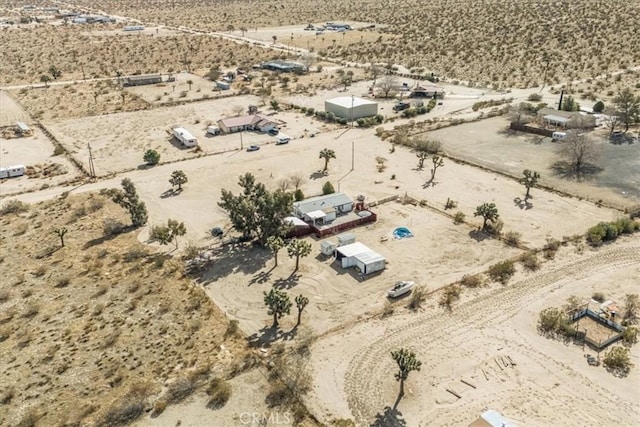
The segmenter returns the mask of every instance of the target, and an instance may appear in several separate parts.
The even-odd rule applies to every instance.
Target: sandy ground
[[[384,415],[387,421],[375,425],[445,426],[450,425],[466,425],[487,409],[496,409],[520,425],[549,426],[575,425],[577,415],[582,420],[579,424],[610,423],[621,425],[635,425],[640,413],[638,385],[640,374],[636,368],[627,379],[614,378],[603,368],[589,367],[583,355],[594,352],[541,337],[536,330],[537,313],[543,308],[560,305],[572,293],[588,298],[593,291],[611,292],[618,298],[635,289],[640,278],[640,248],[636,237],[616,246],[578,256],[571,254],[546,266],[537,274],[524,277],[505,287],[495,285],[481,296],[467,300],[447,315],[440,309],[364,322],[352,328],[327,336],[316,343],[312,350],[315,384],[314,393],[307,399],[315,414],[326,420],[331,417],[355,417],[358,425],[368,425]],[[393,378],[394,367],[389,352],[400,347],[411,348],[422,362],[422,370],[411,374],[406,386],[407,393],[396,411],[391,410],[399,387]],[[494,358],[509,355],[517,366],[499,367]],[[639,351],[637,346],[632,351],[632,359],[638,361]],[[459,400],[447,392],[447,387],[461,395]],[[461,378],[473,384],[475,389],[462,383]],[[406,425],[392,420],[403,419]]]
[[[175,82],[167,82],[160,84],[144,86],[130,87],[126,88],[126,91],[134,93],[142,98],[150,104],[157,104],[166,102],[187,100],[204,99],[221,95],[228,95],[236,91],[234,90],[219,91],[215,89],[215,83],[207,79],[190,73],[183,72],[172,75],[175,77]],[[190,89],[188,81],[193,81]]]
[[[54,146],[41,131],[36,128],[32,136],[8,139],[0,138],[0,167],[6,167],[21,164],[27,166],[41,167],[52,164],[60,164],[66,173],[49,177],[42,177],[38,178],[26,176],[0,180],[0,196],[25,192],[56,185],[69,181],[78,176],[78,170],[64,156],[53,156]]]
[[[170,406],[159,416],[155,418],[148,416],[132,425],[139,427],[174,427],[178,425],[186,427],[199,427],[204,425],[217,426],[259,426],[261,420],[267,419],[271,421],[268,425],[291,426],[293,419],[292,414],[268,407],[264,401],[264,396],[268,393],[269,387],[265,374],[262,370],[256,369],[238,376],[229,381],[232,388],[232,393],[230,399],[224,407],[216,410],[212,410],[205,407],[209,398],[205,395],[195,395],[185,402],[174,406]]]
[[[22,108],[6,91],[2,90],[0,93],[0,127],[9,126],[15,126],[17,121],[21,121],[29,124],[29,116]]]
[[[507,133],[508,122],[506,118],[498,117],[477,122],[441,129],[423,134],[427,137],[441,140],[447,153],[492,169],[519,176],[525,168],[538,170],[542,174],[541,183],[572,194],[576,194],[594,201],[601,199],[623,206],[631,205],[640,201],[640,144],[615,145],[608,142],[605,137],[606,132],[593,132],[592,136],[603,150],[598,164],[604,170],[579,182],[556,175],[550,166],[560,158],[557,153],[558,145],[545,138],[523,133]]]

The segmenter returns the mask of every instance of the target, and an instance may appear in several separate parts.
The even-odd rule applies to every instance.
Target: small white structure
[[[10,166],[7,168],[0,168],[0,178],[6,178],[23,176],[25,172],[25,168],[26,169],[24,165],[13,165],[15,166]]]
[[[325,242],[321,242],[321,253],[324,255],[329,256],[334,255],[335,251],[337,247],[336,243],[332,241],[323,241]]]
[[[503,416],[498,412],[494,410],[487,410],[477,419],[468,425],[468,427],[514,427],[514,424],[510,420]]]
[[[22,136],[27,136],[32,134],[32,130],[28,125],[23,122],[17,122],[16,127],[16,133]]]
[[[323,218],[324,223],[335,219],[337,214],[344,214],[353,210],[354,204],[352,199],[342,193],[331,194],[315,197],[293,203],[293,214],[298,217],[306,221],[312,221]]]
[[[337,116],[349,120],[356,120],[360,118],[374,116],[378,113],[378,105],[376,102],[352,96],[346,96],[344,97],[339,97],[328,100],[325,101],[325,110],[328,114],[330,112]]]
[[[207,134],[215,136],[215,135],[219,135],[220,133],[221,132],[219,127],[211,125],[207,127]]]
[[[567,133],[565,132],[553,132],[552,135],[552,140],[555,141],[559,141],[563,140],[567,138]]]
[[[228,90],[231,88],[231,84],[227,82],[221,81],[217,81],[216,83],[216,87],[219,89],[224,90]]]
[[[351,233],[346,233],[342,234],[337,237],[338,241],[338,246],[343,246],[354,243],[356,240],[355,234]]]
[[[356,242],[354,243],[337,247],[335,251],[336,255],[336,260],[340,263],[343,268],[347,268],[356,267],[361,274],[366,275],[374,273],[383,270],[386,264],[385,258],[381,255],[375,252],[360,242]]]
[[[186,128],[178,127],[173,129],[174,133],[174,137],[186,147],[193,147],[197,146],[197,140]]]

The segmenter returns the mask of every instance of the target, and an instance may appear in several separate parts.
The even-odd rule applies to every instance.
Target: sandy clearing
[[[0,89],[0,127],[9,126],[15,126],[17,121],[21,121],[29,124],[30,119],[29,115],[22,108],[6,91]]]
[[[559,305],[572,293],[588,297],[594,290],[609,292],[618,299],[634,288],[640,278],[638,240],[629,238],[617,246],[545,266],[541,272],[504,287],[493,287],[490,291],[455,308],[451,315],[436,310],[370,321],[322,339],[311,350],[316,381],[313,395],[307,400],[317,415],[355,416],[361,426],[371,422],[388,406],[392,406],[397,393],[397,384],[392,378],[393,364],[388,352],[399,347],[408,347],[414,350],[423,364],[421,372],[412,374],[407,384],[408,395],[400,403],[398,415],[407,421],[407,425],[466,425],[487,407],[497,409],[523,425],[557,426],[572,424],[578,411],[586,423],[603,422],[633,425],[640,411],[636,385],[640,376],[636,369],[628,378],[615,379],[602,368],[589,368],[580,347],[568,346],[539,336],[535,329],[537,313],[548,305]],[[494,357],[511,356],[518,366],[501,369],[496,365]],[[463,396],[459,402],[444,389],[449,387]],[[475,390],[459,381],[464,378],[478,386]],[[634,359],[639,355],[637,346],[632,352]],[[489,380],[485,379],[482,369],[488,374]]]

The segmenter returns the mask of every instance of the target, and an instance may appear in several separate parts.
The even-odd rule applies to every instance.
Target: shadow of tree
[[[135,227],[131,225],[125,226],[118,232],[110,233],[94,239],[88,241],[83,245],[83,249],[88,249],[94,246],[99,245],[106,242],[116,238],[118,236],[126,233],[130,231],[135,230]]]
[[[316,171],[311,174],[310,174],[309,178],[313,180],[319,179],[327,176],[328,175],[326,171]]]
[[[254,284],[262,284],[267,282],[270,280],[272,271],[275,269],[275,266],[270,269],[271,270],[265,271],[261,271],[254,275],[252,279],[249,282],[248,286],[250,286]]]
[[[583,179],[588,178],[601,172],[604,169],[591,163],[584,164],[578,171],[573,163],[562,160],[554,163],[551,167],[553,174],[565,179],[575,179],[579,181]]]
[[[517,137],[519,134],[520,133],[516,130],[512,129],[509,127],[504,127],[497,131],[498,134],[502,136],[509,137]]]
[[[619,137],[610,137],[610,143],[614,145],[621,145],[626,144],[630,145],[635,143],[636,142],[636,138],[629,134],[625,134]]]
[[[487,232],[482,230],[483,229],[475,229],[471,231],[470,230],[469,235],[470,237],[479,242],[484,241],[482,240],[490,239],[492,236],[488,233]]]
[[[302,274],[299,274],[294,271],[286,278],[280,278],[274,281],[273,286],[276,289],[290,289],[297,285]]]
[[[388,406],[384,408],[384,410],[376,415],[374,422],[369,427],[402,427],[407,426],[406,421],[402,418],[402,413],[395,408],[397,405],[397,401],[393,408]]]
[[[257,332],[247,337],[247,342],[249,346],[256,348],[265,348],[270,346],[275,342],[279,340],[286,341],[294,339],[297,334],[298,329],[297,325],[290,330],[285,332],[278,327],[272,325],[270,326],[265,326]]]
[[[183,189],[178,189],[178,190],[171,188],[171,189],[164,191],[160,196],[160,198],[165,198],[177,196],[181,194],[182,190]]]
[[[521,209],[529,210],[529,209],[533,208],[533,204],[528,201],[528,199],[521,199],[520,197],[516,197],[515,199],[514,197],[514,204]]]
[[[251,244],[239,243],[230,243],[218,247],[213,250],[210,261],[211,264],[199,271],[195,276],[204,286],[206,286],[230,275],[239,272],[248,275],[252,275],[264,268],[266,264],[272,257],[271,252],[265,248],[255,246]]]

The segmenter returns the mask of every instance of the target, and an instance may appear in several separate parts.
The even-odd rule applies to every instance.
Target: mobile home
[[[13,165],[15,166],[10,166],[7,168],[0,168],[0,178],[6,178],[23,176],[25,172],[25,166],[23,165]]]
[[[182,127],[174,128],[174,137],[186,147],[194,147],[198,145],[197,140],[189,131]]]

